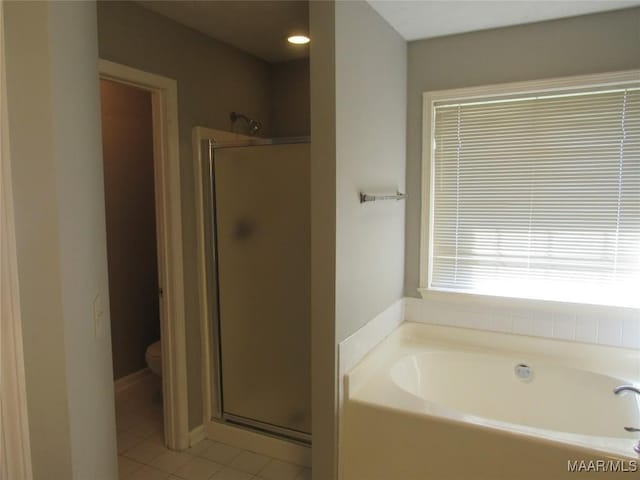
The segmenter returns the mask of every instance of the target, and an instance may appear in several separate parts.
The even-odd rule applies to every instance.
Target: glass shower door
[[[310,185],[309,143],[217,148],[214,155],[215,200],[218,271],[221,380],[223,418],[303,439],[311,432],[310,397]]]

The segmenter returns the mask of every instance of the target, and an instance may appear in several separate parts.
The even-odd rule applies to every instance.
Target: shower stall
[[[231,423],[304,443],[311,441],[310,326],[310,155],[308,138],[270,140],[251,138],[239,142],[221,143],[209,138],[203,142],[204,191],[207,292],[210,309],[211,343],[215,349],[212,362],[213,380],[214,415],[220,421]]]

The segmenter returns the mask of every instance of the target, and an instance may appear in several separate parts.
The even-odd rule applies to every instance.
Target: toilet
[[[146,351],[145,357],[148,367],[152,372],[161,377],[162,375],[161,343],[160,340],[149,345]]]

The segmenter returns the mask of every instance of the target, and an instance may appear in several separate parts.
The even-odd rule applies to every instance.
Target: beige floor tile
[[[174,472],[174,475],[186,480],[207,480],[215,473],[223,469],[222,465],[216,463],[203,458],[195,457],[191,459],[184,465]]]
[[[171,471],[178,468],[188,460],[188,458],[183,462],[181,456],[177,455],[165,448],[163,430],[163,412],[159,394],[161,383],[159,378],[149,375],[140,382],[115,395],[117,438],[119,456],[119,480],[165,480]],[[158,459],[157,468],[148,464]]]
[[[133,425],[125,432],[129,433],[133,433],[139,436],[146,438],[159,434],[163,434],[163,427],[162,423],[155,420],[145,419],[141,419],[141,421]]]
[[[312,480],[311,469],[307,468],[304,468],[296,478],[296,480]]]
[[[141,468],[144,465],[140,463],[123,456],[118,456],[118,463],[119,479],[124,480],[128,478],[132,473]]]
[[[116,409],[116,429],[118,432],[122,432],[126,431],[136,424],[138,420],[137,415],[133,412],[123,408],[119,409]]]
[[[135,446],[145,440],[144,437],[130,431],[123,432],[117,432],[117,441],[118,453],[121,454]]]
[[[126,389],[116,394],[115,401],[116,410],[122,411],[123,410],[132,411],[139,408],[146,408],[151,405],[159,405],[159,393],[162,383],[160,378],[153,375],[151,375]]]
[[[270,460],[270,458],[259,454],[247,451],[243,451],[231,462],[230,466],[238,470],[239,470],[256,475]]]
[[[158,444],[164,447],[165,446],[164,437],[164,433],[158,432],[157,432],[145,439],[150,442]]]
[[[254,475],[229,467],[225,467],[224,469],[214,475],[210,480],[249,480],[254,478]]]
[[[303,467],[278,460],[273,459],[258,473],[258,477],[265,480],[295,480],[298,475],[303,469]]]
[[[167,450],[167,451],[151,461],[149,465],[153,467],[169,473],[173,473],[188,462],[192,457],[186,453]]]
[[[124,455],[141,463],[149,464],[153,460],[168,451],[164,446],[145,440],[125,452]]]
[[[207,439],[203,439],[205,440],[202,440],[188,449],[187,448],[186,452],[192,455],[199,455],[213,445],[215,443],[212,441]]]
[[[215,442],[210,447],[200,454],[200,456],[223,465],[228,465],[243,451],[239,449],[219,442]]]
[[[165,480],[169,474],[167,473],[145,465],[140,469],[134,472],[127,480]]]

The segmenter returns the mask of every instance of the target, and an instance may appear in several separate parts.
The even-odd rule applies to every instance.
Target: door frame
[[[196,202],[196,224],[197,228],[196,237],[197,269],[200,309],[201,352],[202,360],[202,383],[203,425],[207,425],[213,418],[219,418],[221,414],[221,405],[219,405],[218,397],[220,392],[216,391],[218,387],[213,380],[218,361],[214,344],[213,331],[209,321],[211,315],[210,310],[218,307],[211,305],[207,293],[206,247],[205,228],[205,203],[204,180],[208,173],[202,161],[203,150],[202,142],[209,139],[215,143],[242,143],[256,138],[242,134],[204,127],[197,126],[192,128],[192,137],[194,182],[194,187]],[[211,240],[215,243],[215,237]]]
[[[152,101],[155,199],[158,276],[160,292],[160,307],[164,428],[165,444],[172,449],[181,451],[189,446],[187,374],[182,229],[177,84],[176,80],[147,72],[100,58],[98,65],[100,78],[140,88],[150,92]]]

